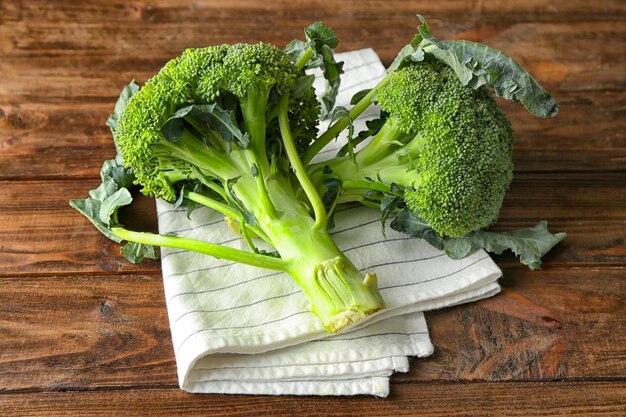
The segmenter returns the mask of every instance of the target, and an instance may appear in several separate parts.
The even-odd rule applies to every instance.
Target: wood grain
[[[515,417],[538,416],[594,416],[598,415],[620,417],[626,413],[626,401],[623,394],[626,389],[626,382],[583,382],[521,383],[475,383],[471,384],[433,383],[394,385],[392,396],[385,400],[358,396],[338,398],[302,397],[293,396],[279,397],[232,395],[194,395],[171,389],[82,392],[59,392],[12,394],[0,396],[0,412],[7,417],[28,415],[47,416],[108,416],[113,415],[136,416],[191,416],[248,417],[252,414],[256,416],[288,416],[297,415],[315,417],[340,416],[344,417],[357,416],[418,416],[431,417],[468,416],[484,417],[499,416]]]
[[[44,389],[60,390],[81,388],[156,385],[177,386],[175,365],[161,278],[159,274],[149,275],[85,276],[80,275],[43,277],[3,278],[0,292],[3,302],[0,308],[0,352],[0,390],[7,392],[17,389]]]
[[[503,293],[487,300],[428,313],[427,318],[436,353],[430,358],[413,360],[410,372],[392,377],[396,383],[451,380],[472,381],[537,381],[622,378],[626,352],[626,318],[624,268],[551,268],[535,272],[520,268],[504,268]],[[176,372],[160,276],[153,275],[16,277],[3,279],[0,288],[0,334],[4,335],[0,340],[0,387],[4,392],[26,390],[78,390],[102,388],[176,386]]]
[[[341,2],[233,0],[198,1],[0,0],[0,287],[0,416],[186,415],[248,416],[253,415],[489,416],[626,415],[626,307],[626,169],[626,8],[622,1],[479,0],[421,1],[346,0]],[[410,373],[394,376],[390,399],[190,395],[178,390],[158,261],[132,266],[121,258],[116,245],[99,236],[91,224],[67,206],[68,199],[83,196],[98,183],[100,164],[115,153],[105,121],[122,86],[133,78],[142,82],[185,48],[212,44],[263,41],[281,45],[301,36],[303,27],[318,19],[335,28],[340,41],[339,51],[373,47],[386,65],[414,35],[418,11],[428,19],[432,31],[440,38],[478,40],[505,51],[528,69],[558,99],[562,112],[551,120],[533,118],[515,104],[502,102],[518,136],[514,159],[517,174],[496,227],[506,229],[528,226],[547,218],[553,231],[566,231],[570,236],[548,255],[542,271],[532,272],[520,267],[511,255],[495,257],[504,273],[502,294],[487,300],[428,313],[429,330],[437,351],[429,359],[413,360]],[[154,202],[141,198],[138,205],[122,213],[142,230],[155,229]]]

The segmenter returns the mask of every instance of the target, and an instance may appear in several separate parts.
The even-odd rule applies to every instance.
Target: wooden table
[[[421,1],[419,11],[414,1],[344,1],[340,2],[223,0],[196,2],[161,0],[154,2],[9,0],[0,2],[0,302],[0,415],[203,415],[236,416],[295,414],[320,416],[339,415],[395,416],[408,415],[626,415],[626,91],[626,2],[616,0],[523,1]],[[560,103],[561,113],[548,121],[531,117],[519,105],[504,104],[517,133],[516,174],[497,227],[504,229],[528,226],[547,218],[553,230],[570,234],[547,258],[542,271],[525,270],[510,256],[495,257],[504,272],[502,293],[490,299],[427,314],[436,354],[427,359],[412,361],[411,372],[392,377],[392,394],[388,399],[191,395],[178,389],[158,261],[132,267],[119,256],[118,247],[105,239],[66,203],[97,185],[101,162],[115,154],[106,119],[123,84],[134,78],[142,82],[183,49],[219,43],[268,41],[281,46],[302,35],[302,28],[319,19],[333,27],[341,41],[339,52],[372,46],[387,65],[415,31],[417,11],[425,15],[438,37],[477,40],[506,51],[533,73]],[[132,214],[145,219],[145,227],[154,227],[154,207],[148,203]]]

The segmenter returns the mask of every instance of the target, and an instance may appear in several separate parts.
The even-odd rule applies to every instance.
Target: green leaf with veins
[[[354,148],[355,147],[354,140],[354,126],[353,121],[347,108],[341,106],[336,108],[335,108],[332,115],[330,124],[332,125],[336,121],[345,118],[348,120],[348,130],[347,143],[343,146],[347,148],[347,152],[352,160],[355,161]]]
[[[444,248],[444,241],[427,222],[416,215],[407,208],[403,208],[393,219],[390,224],[390,227],[394,230],[406,234],[411,237],[418,238],[425,240],[433,246],[441,250]]]
[[[109,117],[106,123],[110,128],[115,137],[115,131],[117,128],[119,118],[122,112],[128,103],[131,97],[140,90],[140,86],[133,80],[127,85],[123,89],[117,101],[115,106],[114,111]]]
[[[341,191],[341,182],[332,172],[329,167],[325,167],[323,173],[328,176],[322,180],[323,184],[327,189],[321,197],[322,202],[327,212],[327,229],[330,230],[334,229],[335,225],[334,220],[335,210]]]
[[[129,242],[120,249],[120,250],[127,260],[133,264],[137,264],[147,258],[152,259],[158,259],[155,246],[147,245],[133,242]]]
[[[518,256],[521,262],[533,270],[541,268],[541,258],[557,244],[566,237],[566,233],[559,233],[553,234],[548,231],[546,221],[541,221],[533,227],[504,232],[476,231],[462,238],[448,239],[444,242],[444,249],[449,256],[456,259],[464,257],[472,251],[481,248],[495,254],[500,254],[506,250],[510,250]]]
[[[294,65],[302,56],[309,47],[309,45],[307,42],[300,40],[292,40],[285,48],[285,53]]]
[[[353,105],[357,104],[362,99],[371,91],[371,88],[367,88],[369,89],[364,89],[359,91],[352,96],[350,100],[350,104]]]
[[[101,221],[99,215],[101,202],[92,198],[88,198],[86,199],[74,199],[70,200],[70,206],[78,211],[82,214],[104,235],[108,238],[118,243],[122,241],[121,239],[111,232],[109,226]]]
[[[127,188],[133,183],[135,176],[131,170],[123,166],[121,159],[119,155],[115,159],[104,161],[101,172],[102,183],[95,189],[89,191],[89,197],[85,199],[74,199],[69,202],[70,206],[77,210],[82,214],[106,237],[118,243],[123,240],[112,232],[110,228],[121,226],[118,222],[117,215],[119,208],[131,204],[132,196]],[[156,258],[155,248],[151,246],[128,243],[120,250],[131,263],[137,263],[146,258]]]
[[[163,125],[161,130],[165,138],[171,142],[176,142],[181,138],[183,131],[187,128],[186,119],[189,118],[204,122],[212,130],[220,134],[225,141],[234,141],[239,146],[244,149],[248,147],[250,139],[249,132],[243,133],[236,122],[234,110],[225,110],[216,103],[211,104],[189,105],[176,111]]]
[[[112,226],[117,223],[116,214],[119,208],[130,204],[133,199],[127,188],[120,188],[107,197],[101,202],[98,216],[102,222],[108,226]]]
[[[510,57],[498,50],[483,44],[462,40],[448,40],[440,41],[432,35],[424,18],[419,14],[418,16],[422,23],[418,28],[419,34],[415,41],[419,42],[419,47],[425,52],[444,62],[453,69],[462,83],[476,89],[483,85],[494,88],[497,95],[507,99],[522,103],[528,111],[534,115],[542,117],[555,116],[559,111],[558,105],[550,95],[529,73]]]
[[[236,177],[228,180],[226,184],[226,195],[229,205],[237,210],[242,216],[249,226],[256,226],[257,222],[255,217],[253,213],[248,210],[240,199],[235,194],[234,186],[241,177]]]
[[[334,49],[338,44],[338,40],[335,35],[333,29],[325,25],[321,22],[316,22],[304,29],[304,31],[308,41],[314,43],[315,49],[319,49],[326,45]]]
[[[399,69],[412,62],[421,62],[424,58],[424,54],[421,48],[418,47],[411,44],[405,46],[401,49],[396,57],[392,63],[386,71],[390,73]]]
[[[299,77],[295,80],[294,86],[292,90],[292,98],[299,98],[303,96],[312,86],[315,80],[315,76],[311,74],[307,75],[303,75]]]
[[[132,198],[128,190],[120,184],[132,184],[135,178],[131,170],[124,167],[121,160],[118,156],[116,159],[105,161],[102,166],[101,175],[103,182],[95,189],[89,190],[89,197],[85,199],[76,199],[70,200],[70,206],[77,210],[91,221],[98,230],[108,238],[119,243],[122,240],[111,232],[110,227],[117,225],[117,212],[120,207],[130,204]]]
[[[101,169],[100,175],[103,182],[109,179],[113,180],[119,187],[127,188],[131,186],[135,180],[135,176],[133,174],[132,169],[124,167],[121,155],[118,154],[115,159],[105,161]]]
[[[520,262],[533,270],[541,268],[541,258],[557,244],[566,237],[566,233],[559,233],[553,234],[548,231],[546,221],[541,221],[533,227],[504,232],[480,230],[459,238],[442,238],[424,221],[405,207],[395,217],[391,223],[391,228],[410,236],[423,239],[438,249],[444,250],[449,257],[455,259],[460,259],[479,249],[483,249],[491,253],[500,254],[507,250],[511,251],[520,258]]]
[[[343,72],[343,62],[336,62],[334,58],[333,49],[337,46],[338,42],[333,30],[320,22],[315,22],[304,30],[306,37],[306,42],[295,40],[289,43],[285,49],[285,52],[293,63],[297,62],[310,47],[313,52],[313,56],[307,63],[304,68],[305,70],[319,68],[322,70],[326,83],[325,89],[318,95],[320,100],[321,108],[321,119],[326,118],[331,112],[334,106],[338,92],[340,83],[340,76]]]

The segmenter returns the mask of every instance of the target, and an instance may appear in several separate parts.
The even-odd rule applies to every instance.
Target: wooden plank
[[[85,177],[97,178],[103,160],[112,158],[115,153],[110,131],[104,122],[113,108],[115,97],[89,97],[57,98],[29,97],[27,101],[21,96],[0,97],[0,179],[55,179]],[[541,119],[531,116],[519,105],[508,102],[502,102],[504,109],[510,117],[516,134],[516,146],[514,156],[516,172],[539,171],[596,171],[623,170],[626,162],[626,119],[620,116],[626,108],[626,92],[593,93],[567,92],[558,93],[562,112],[554,119]],[[108,92],[116,92],[121,86],[110,80]]]
[[[109,273],[129,271],[158,272],[158,261],[147,261],[139,265],[131,265],[119,255],[118,245],[101,236],[91,224],[68,205],[68,199],[85,197],[88,190],[97,186],[98,180],[54,181],[40,181],[0,182],[0,224],[4,225],[0,233],[0,274],[29,275],[36,273]],[[512,229],[530,226],[542,219],[549,219],[551,230],[568,232],[570,236],[546,257],[549,264],[568,265],[602,264],[623,265],[626,261],[626,225],[623,220],[626,216],[626,195],[623,174],[609,173],[590,176],[582,174],[558,174],[518,174],[507,196],[497,228]],[[141,198],[142,203],[126,217],[134,220],[133,225],[139,230],[155,230],[154,202]],[[515,262],[512,257],[505,256],[496,258],[505,264]]]
[[[77,387],[104,387],[130,385],[162,385],[177,386],[174,358],[160,274],[152,275],[32,277],[4,279],[0,291],[4,300],[0,307],[0,386],[2,390],[26,389],[39,387],[54,390],[73,389]]]
[[[271,26],[247,21],[245,30],[238,28],[236,23],[225,21],[215,24],[185,22],[183,29],[177,22],[157,24],[152,21],[130,25],[98,17],[108,24],[87,26],[78,37],[74,25],[63,25],[53,21],[32,26],[26,22],[0,25],[0,39],[6,39],[0,46],[0,69],[3,74],[0,94],[8,96],[64,97],[94,97],[106,90],[108,96],[114,96],[123,84],[134,78],[142,82],[155,73],[168,60],[180,54],[184,49],[224,43],[251,42],[270,42],[282,47],[295,38],[302,38],[302,28],[311,22],[295,21],[288,25]],[[621,53],[626,43],[626,27],[619,22],[515,23],[493,24],[470,20],[460,24],[448,24],[444,18],[432,21],[431,30],[442,39],[464,39],[483,42],[504,51],[522,64],[550,91],[622,91],[625,85],[626,56]],[[414,37],[417,20],[412,12],[405,21],[389,20],[372,22],[356,20],[327,21],[335,27],[339,41],[338,52],[373,47],[385,64],[389,64],[401,48]],[[570,47],[574,37],[577,41],[577,48]],[[174,30],[178,36],[169,36]]]
[[[330,397],[215,395],[195,395],[172,389],[72,392],[27,393],[17,394],[0,394],[0,412],[7,417],[28,415],[47,416],[108,416],[113,415],[136,416],[250,416],[292,416],[297,409],[298,415],[326,417],[331,416],[391,416],[395,417],[420,415],[424,417],[459,416],[538,416],[623,416],[626,412],[626,401],[624,395],[626,382],[583,382],[517,383],[435,384],[431,383],[392,385],[392,395],[385,400],[360,396],[334,398]]]
[[[519,269],[504,269],[503,291],[495,297],[462,306],[426,313],[432,340],[436,347],[434,355],[426,360],[413,360],[410,374],[398,375],[397,382],[447,379],[500,381],[581,378],[626,378],[626,352],[623,348],[626,344],[626,268],[593,268],[549,269],[541,271],[530,271]]]
[[[295,30],[300,36],[302,27],[316,20],[323,20],[334,27],[348,43],[356,31],[360,35],[388,35],[396,33],[404,26],[416,26],[415,14],[420,13],[429,18],[434,25],[449,33],[477,22],[483,22],[492,26],[528,22],[568,22],[620,21],[626,14],[618,1],[601,0],[592,6],[580,0],[547,6],[544,1],[536,0],[520,4],[514,0],[483,2],[464,0],[449,1],[444,4],[435,0],[421,2],[418,9],[414,3],[398,1],[373,2],[374,7],[364,7],[362,3],[354,0],[335,4],[322,4],[312,1],[289,2],[285,0],[264,4],[254,1],[219,1],[200,4],[183,1],[173,6],[171,1],[118,5],[102,1],[93,1],[82,8],[71,1],[57,2],[36,1],[3,3],[2,23],[9,28],[0,52],[25,53],[35,50],[54,51],[72,49],[97,53],[104,49],[115,48],[132,51],[135,44],[118,41],[125,37],[138,43],[150,37],[157,41],[173,42],[166,37],[175,23],[177,37],[188,42],[197,42],[201,39],[224,39],[222,42],[257,41],[259,36],[289,41],[294,35],[284,35]],[[75,22],[82,23],[80,36],[64,36],[68,32],[76,32]],[[155,43],[145,42],[142,47],[159,49]],[[45,27],[51,22],[60,22],[59,27]],[[90,37],[91,42],[80,41]],[[231,30],[220,32],[224,27]]]
[[[370,1],[367,8],[359,0],[346,0],[340,4],[332,5],[309,1],[294,2],[283,0],[261,5],[256,0],[218,1],[200,4],[187,0],[180,1],[173,4],[171,0],[156,0],[147,5],[134,3],[119,5],[104,1],[88,1],[83,8],[68,0],[61,1],[30,0],[26,2],[3,3],[4,22],[28,21],[33,22],[47,21],[53,19],[66,23],[79,21],[89,24],[103,23],[99,16],[105,15],[115,22],[128,22],[144,20],[161,23],[171,21],[203,22],[219,18],[230,22],[255,18],[259,16],[276,19],[302,19],[302,16],[329,16],[336,15],[346,19],[378,18],[384,20],[403,15],[413,16],[418,12],[425,15],[434,13],[449,17],[452,21],[479,17],[487,21],[506,22],[535,21],[542,22],[577,21],[584,18],[589,21],[618,19],[624,17],[626,12],[619,2],[608,0],[600,0],[592,4],[581,0],[572,0],[557,4],[546,4],[546,0],[527,0],[523,5],[513,0],[492,0],[488,2],[478,2],[474,0],[453,0],[442,3],[435,0],[427,0],[420,2],[418,11],[416,5],[397,0],[383,1]]]
[[[160,272],[160,262],[155,260],[146,260],[139,265],[132,265],[123,258],[119,251],[120,245],[106,238],[98,232],[89,221],[69,206],[68,201],[73,198],[86,198],[89,190],[98,186],[101,180],[83,180],[79,181],[41,181],[7,182],[3,183],[6,192],[0,196],[0,222],[4,225],[0,233],[0,274],[11,274],[30,275],[34,273],[82,273],[86,272],[107,273],[132,272]],[[132,219],[135,230],[156,231],[155,201],[139,195],[137,199],[137,204],[121,214]]]
[[[410,373],[394,375],[393,381],[399,383],[439,380],[485,381],[505,381],[595,378],[625,378],[626,347],[625,268],[551,268],[534,272],[519,268],[504,269],[503,293],[487,300],[428,313],[427,318],[436,353],[429,358],[412,360]],[[155,274],[116,276],[66,276],[3,278],[0,291],[0,386],[4,391],[25,390],[77,390],[110,387],[136,387],[177,386],[176,372],[160,276]]]
[[[504,50],[530,68],[538,79],[552,87],[582,90],[608,88],[621,89],[624,85],[624,26],[621,22],[625,13],[619,2],[603,0],[593,8],[579,0],[547,8],[542,1],[535,1],[527,8],[514,1],[480,2],[459,0],[442,6],[441,2],[432,1],[418,9],[411,3],[395,1],[377,3],[374,9],[365,8],[358,2],[322,5],[317,2],[275,2],[261,6],[258,2],[214,2],[192,7],[171,7],[170,1],[148,6],[138,4],[116,7],[107,2],[93,2],[91,7],[78,7],[73,3],[26,2],[12,6],[5,3],[4,18],[0,27],[0,54],[11,58],[0,67],[7,78],[7,91],[21,91],[24,84],[37,83],[30,71],[17,71],[22,65],[31,66],[61,81],[76,72],[98,84],[98,76],[112,66],[120,68],[120,60],[128,62],[135,68],[147,60],[153,63],[171,58],[186,48],[213,44],[264,41],[283,46],[293,39],[302,37],[302,28],[316,20],[323,20],[335,29],[340,42],[339,51],[373,47],[388,64],[401,48],[413,38],[418,21],[414,15],[419,12],[429,18],[432,30],[442,39],[457,39],[480,40]],[[64,88],[65,82],[46,84],[49,94]],[[52,66],[41,65],[52,58],[58,58]],[[142,79],[142,75],[135,69],[131,76]],[[65,67],[66,71],[48,71],[59,66]],[[574,17],[584,9],[584,19]],[[570,48],[572,39],[576,39],[577,48]]]

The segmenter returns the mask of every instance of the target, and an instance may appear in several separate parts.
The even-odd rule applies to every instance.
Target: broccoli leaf
[[[240,199],[236,195],[234,189],[234,185],[238,181],[240,177],[232,178],[227,180],[226,187],[226,195],[229,205],[239,211],[243,217],[244,220],[251,226],[256,226],[257,222],[255,217],[253,213],[248,210]]]
[[[89,191],[89,197],[85,199],[73,199],[69,201],[70,206],[82,214],[106,237],[118,243],[123,240],[112,232],[111,228],[121,226],[118,222],[117,215],[119,208],[130,204],[133,200],[128,188],[133,182],[135,177],[131,169],[125,168],[119,155],[114,159],[103,162],[101,173],[102,183],[95,189]],[[131,263],[137,263],[146,258],[156,258],[155,248],[151,246],[129,243],[120,250]]]
[[[120,249],[120,250],[127,260],[133,264],[137,264],[147,258],[152,259],[157,259],[158,257],[154,246],[148,245],[133,242],[129,242]]]
[[[334,220],[335,209],[341,190],[341,182],[337,177],[332,176],[323,180],[323,183],[326,188],[326,190],[321,197],[322,203],[323,203],[327,213],[327,229],[330,230],[334,229],[335,225]]]
[[[91,198],[85,199],[73,199],[69,201],[70,206],[78,211],[82,214],[106,237],[118,243],[123,240],[113,234],[108,225],[101,221],[99,216],[101,201]]]
[[[206,123],[208,127],[217,132],[227,141],[235,141],[240,147],[244,149],[248,147],[250,139],[249,132],[243,133],[237,124],[235,117],[234,111],[221,108],[216,102],[211,104],[191,105],[177,110],[163,125],[161,130],[164,136],[169,142],[177,142],[181,137],[183,132],[187,127],[186,118],[198,120]]]
[[[355,161],[354,156],[354,126],[353,121],[347,108],[341,106],[334,109],[330,123],[331,125],[336,121],[345,117],[348,121],[348,130],[347,143],[343,147],[347,147],[347,151],[353,161]]]
[[[285,48],[285,53],[293,64],[296,64],[307,50],[310,46],[308,42],[296,39],[290,42]],[[309,68],[310,63],[307,63],[307,67],[306,65],[305,68]]]
[[[557,244],[566,237],[566,233],[559,233],[553,234],[548,231],[546,221],[541,221],[533,227],[504,232],[497,232],[480,230],[459,238],[442,238],[437,233],[428,223],[411,212],[408,208],[404,208],[395,216],[390,225],[392,229],[416,238],[424,239],[433,246],[446,252],[449,257],[455,259],[463,258],[475,250],[482,249],[498,255],[507,250],[511,250],[520,258],[520,262],[526,265],[533,270],[539,269],[541,265],[541,258]]]
[[[304,29],[307,41],[294,40],[285,47],[285,52],[293,63],[297,62],[304,53],[310,48],[313,50],[313,56],[305,66],[304,69],[321,68],[326,82],[326,88],[319,96],[321,104],[321,118],[327,118],[334,106],[338,92],[340,83],[340,76],[343,72],[343,62],[336,62],[333,53],[333,49],[337,46],[338,42],[333,30],[321,22],[317,22]]]
[[[510,250],[520,257],[521,262],[533,270],[541,268],[541,258],[557,244],[566,237],[566,233],[559,233],[553,234],[548,231],[546,221],[541,221],[533,227],[506,232],[476,231],[462,238],[444,239],[444,249],[449,256],[456,259],[464,257],[472,251],[481,248],[495,254],[500,254],[506,250]]]
[[[350,100],[350,104],[353,105],[357,104],[357,103],[365,97],[371,90],[371,88],[367,88],[369,89],[364,89],[359,91],[352,96]]]
[[[419,238],[425,240],[433,246],[441,250],[444,248],[444,241],[426,221],[417,216],[407,208],[404,208],[396,215],[390,224],[392,229],[415,238]]]
[[[116,217],[118,209],[123,206],[130,204],[132,198],[126,188],[132,184],[135,178],[133,171],[123,166],[121,159],[118,155],[115,159],[109,160],[104,162],[100,174],[103,182],[95,189],[89,190],[89,197],[85,199],[76,199],[70,200],[70,206],[77,210],[91,221],[98,230],[108,238],[119,243],[122,240],[111,232],[110,227],[116,225],[117,221]]]
[[[139,91],[140,87],[134,80],[127,84],[123,89],[117,101],[115,106],[114,111],[109,117],[106,123],[110,128],[115,137],[115,131],[117,128],[118,121],[121,114],[124,109],[133,95]]]
[[[185,199],[184,202],[185,203],[187,207],[186,216],[190,221],[191,219],[191,215],[197,208],[202,207],[199,203],[196,202],[191,200]],[[201,194],[205,194],[205,188],[201,183],[197,183],[192,191]],[[184,192],[182,189],[180,193]]]
[[[413,62],[421,62],[424,58],[424,54],[422,49],[412,44],[408,44],[402,48],[399,52],[397,56],[387,70],[387,73],[390,73],[399,69],[403,67],[408,63]]]
[[[416,39],[419,43],[420,48],[445,63],[453,69],[462,83],[476,89],[483,85],[494,88],[497,95],[507,99],[522,103],[528,111],[534,115],[542,117],[555,116],[558,112],[558,105],[550,95],[532,76],[510,57],[498,50],[483,44],[461,40],[450,40],[440,41],[433,36],[424,18],[419,14],[418,16],[422,23],[418,28],[419,34]]]
[[[119,187],[127,188],[131,186],[135,180],[135,177],[131,169],[124,166],[121,156],[118,154],[115,159],[104,161],[100,174],[101,178],[105,183],[107,179],[110,179]]]
[[[316,50],[322,49],[325,45],[329,47],[334,49],[338,44],[338,40],[335,35],[334,31],[329,27],[325,25],[321,22],[316,22],[304,29],[307,40],[313,44]]]
[[[120,207],[128,205],[133,201],[132,197],[127,188],[120,188],[107,197],[101,202],[98,214],[101,221],[108,226],[111,226],[117,223],[114,215]]]
[[[381,112],[380,117],[375,119],[369,120],[365,122],[366,126],[365,130],[359,132],[352,142],[351,146],[354,148],[370,137],[372,137],[378,133],[386,121],[387,120],[387,116]],[[337,157],[343,156],[347,154],[349,150],[349,144],[345,144],[337,153]]]
[[[311,74],[305,75],[298,77],[295,81],[294,86],[292,90],[292,98],[299,98],[303,96],[312,86],[315,80],[315,76]]]

